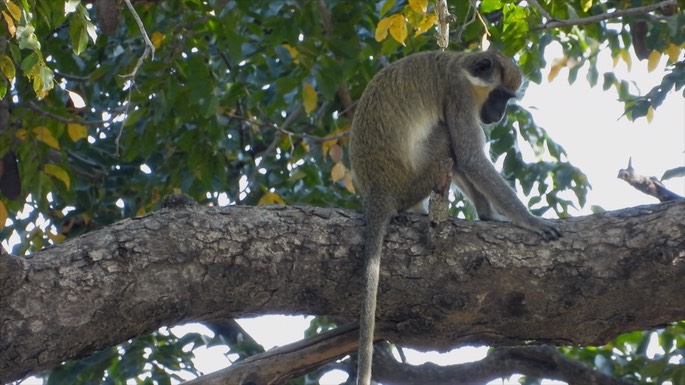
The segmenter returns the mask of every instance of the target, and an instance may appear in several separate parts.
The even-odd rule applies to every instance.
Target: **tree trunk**
[[[275,313],[332,315],[356,319],[362,278],[361,214],[349,210],[302,207],[204,207],[189,205],[159,211],[108,226],[26,257],[0,256],[0,381],[4,383],[72,359],[86,356],[98,350],[167,325],[217,318],[231,318]],[[509,224],[455,220],[430,229],[426,216],[398,215],[391,224],[384,248],[378,307],[379,337],[401,345],[442,350],[465,344],[509,345],[531,340],[557,344],[601,344],[623,332],[651,328],[685,318],[685,203],[676,202],[558,220],[565,237],[549,242]]]

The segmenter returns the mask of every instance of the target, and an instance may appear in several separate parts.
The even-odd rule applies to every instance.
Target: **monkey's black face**
[[[515,97],[514,93],[500,86],[496,88],[489,94],[487,99],[481,109],[480,118],[483,123],[488,124],[499,122],[504,115],[509,100]]]

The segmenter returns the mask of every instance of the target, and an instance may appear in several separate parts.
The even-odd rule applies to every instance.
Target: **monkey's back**
[[[365,199],[374,191],[379,191],[377,195],[392,198],[392,202],[384,202],[396,210],[405,209],[419,202],[429,194],[435,179],[430,174],[437,173],[436,163],[451,156],[449,134],[446,128],[434,129],[443,122],[444,99],[448,94],[447,87],[464,87],[465,75],[458,69],[463,53],[433,51],[414,54],[397,61],[380,71],[371,81],[362,95],[357,106],[350,136],[350,160],[356,188]]]

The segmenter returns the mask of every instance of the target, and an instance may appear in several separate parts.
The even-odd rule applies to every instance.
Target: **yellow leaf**
[[[307,115],[311,115],[312,112],[316,109],[317,103],[317,94],[313,86],[309,82],[305,82],[303,86],[302,97],[303,95],[303,104]]]
[[[57,165],[53,164],[45,164],[43,168],[43,172],[48,175],[52,176],[61,181],[62,181],[65,185],[68,190],[70,187],[70,178],[67,172],[61,167]]]
[[[410,0],[408,1],[410,6],[414,12],[419,13],[426,13],[427,10],[428,0]]]
[[[16,74],[16,70],[14,64],[9,56],[5,55],[3,55],[3,56],[0,60],[0,69],[4,74],[10,81],[14,79]]]
[[[648,59],[648,64],[647,66],[648,72],[652,72],[657,66],[658,65],[662,55],[662,53],[656,50],[654,50],[649,54]]]
[[[335,140],[324,141],[322,144],[322,149],[324,158],[328,153],[331,146],[336,144],[337,142],[337,140],[333,139]]]
[[[631,70],[632,62],[631,58],[627,50],[623,49],[622,51],[621,49],[621,57],[626,64],[627,66],[627,70],[629,71]]]
[[[403,45],[408,33],[407,28],[406,21],[403,15],[399,14],[391,16],[394,20],[389,28],[390,35],[399,43]]]
[[[283,46],[289,53],[294,63],[297,64],[299,63],[299,51],[295,48],[288,44],[283,44]]]
[[[38,140],[55,149],[59,150],[60,148],[59,144],[57,140],[52,134],[48,128],[44,126],[38,126],[34,127],[32,131]]]
[[[16,33],[16,27],[12,18],[7,12],[3,11],[2,12],[3,16],[7,24],[8,30],[11,37],[14,37]]]
[[[153,32],[150,38],[151,41],[155,49],[159,49],[161,45],[165,39],[165,35],[160,32],[157,31]]]
[[[52,240],[55,244],[58,244],[62,242],[66,239],[66,236],[63,234],[55,234],[51,231],[48,231],[47,234],[48,238]]]
[[[343,157],[343,152],[342,147],[337,144],[335,144],[330,147],[329,151],[329,155],[330,155],[332,161],[336,163],[341,162]]]
[[[87,127],[83,125],[75,123],[69,123],[67,127],[69,136],[73,142],[75,142],[79,140],[87,137],[88,133]]]
[[[341,162],[337,162],[331,171],[331,176],[334,182],[336,182],[344,178],[346,172],[346,168]]]
[[[4,229],[6,222],[8,218],[8,212],[3,202],[1,200],[0,202],[0,230]]]
[[[581,6],[584,12],[586,12],[591,8],[593,1],[591,0],[582,0],[581,2]]]
[[[617,56],[612,56],[613,68],[615,69],[617,67],[620,57],[619,55],[615,55]]]
[[[143,216],[146,212],[146,210],[144,206],[141,206],[137,212],[136,211],[135,217],[139,217]]]
[[[299,142],[301,143],[301,146],[305,153],[311,152],[310,151],[311,149],[309,144],[308,143],[308,142],[303,140],[303,141]]]
[[[14,20],[19,21],[21,17],[21,8],[15,4],[11,1],[6,1],[6,5],[11,15],[14,19]]]
[[[654,115],[654,110],[652,106],[650,106],[647,112],[646,117],[647,122],[650,123],[652,122]]]
[[[669,59],[669,63],[674,63],[678,60],[680,53],[680,48],[674,44],[671,44],[663,51],[668,55]]]
[[[271,192],[267,192],[260,198],[257,204],[258,205],[267,205],[274,204],[285,205],[285,201],[276,193]]]
[[[379,21],[376,27],[375,36],[375,40],[379,42],[385,40],[388,34],[388,31],[393,21],[392,15],[388,17],[384,18]]]
[[[434,13],[430,15],[424,15],[422,19],[420,21],[416,28],[415,36],[417,36],[427,31],[437,23],[437,17]]]
[[[343,180],[344,185],[349,192],[353,194],[355,193],[355,190],[353,182],[352,174],[349,172],[347,172]]]
[[[547,78],[548,82],[552,82],[557,76],[562,68],[565,67],[568,61],[568,57],[564,55],[564,57],[557,59],[554,60]]]
[[[27,139],[28,133],[25,129],[17,129],[15,133],[15,137],[20,140],[23,141]]]

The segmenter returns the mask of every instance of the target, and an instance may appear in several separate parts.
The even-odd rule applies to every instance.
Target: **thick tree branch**
[[[536,378],[544,378],[560,380],[573,384],[631,385],[632,383],[598,372],[583,364],[565,357],[554,348],[547,346],[520,346],[516,347],[503,347],[495,349],[484,359],[477,362],[446,366],[440,366],[430,363],[417,366],[399,363],[387,355],[381,355],[379,362],[374,362],[375,379],[380,382],[400,385],[404,384],[443,385],[480,385],[496,379],[505,378],[516,373]]]
[[[9,382],[27,373],[49,368],[66,359],[77,358],[163,326],[186,322],[274,313],[334,315],[356,319],[361,278],[361,215],[348,210],[293,207],[218,207],[185,206],[165,209],[103,228],[24,258],[0,255],[0,381]],[[625,331],[649,329],[685,318],[685,203],[674,202],[562,220],[559,224],[566,237],[547,243],[535,235],[507,224],[457,220],[445,222],[429,240],[426,216],[400,215],[393,222],[386,240],[381,276],[377,337],[402,345],[422,348],[449,349],[462,344],[520,344],[531,340],[557,344],[601,344]]]

